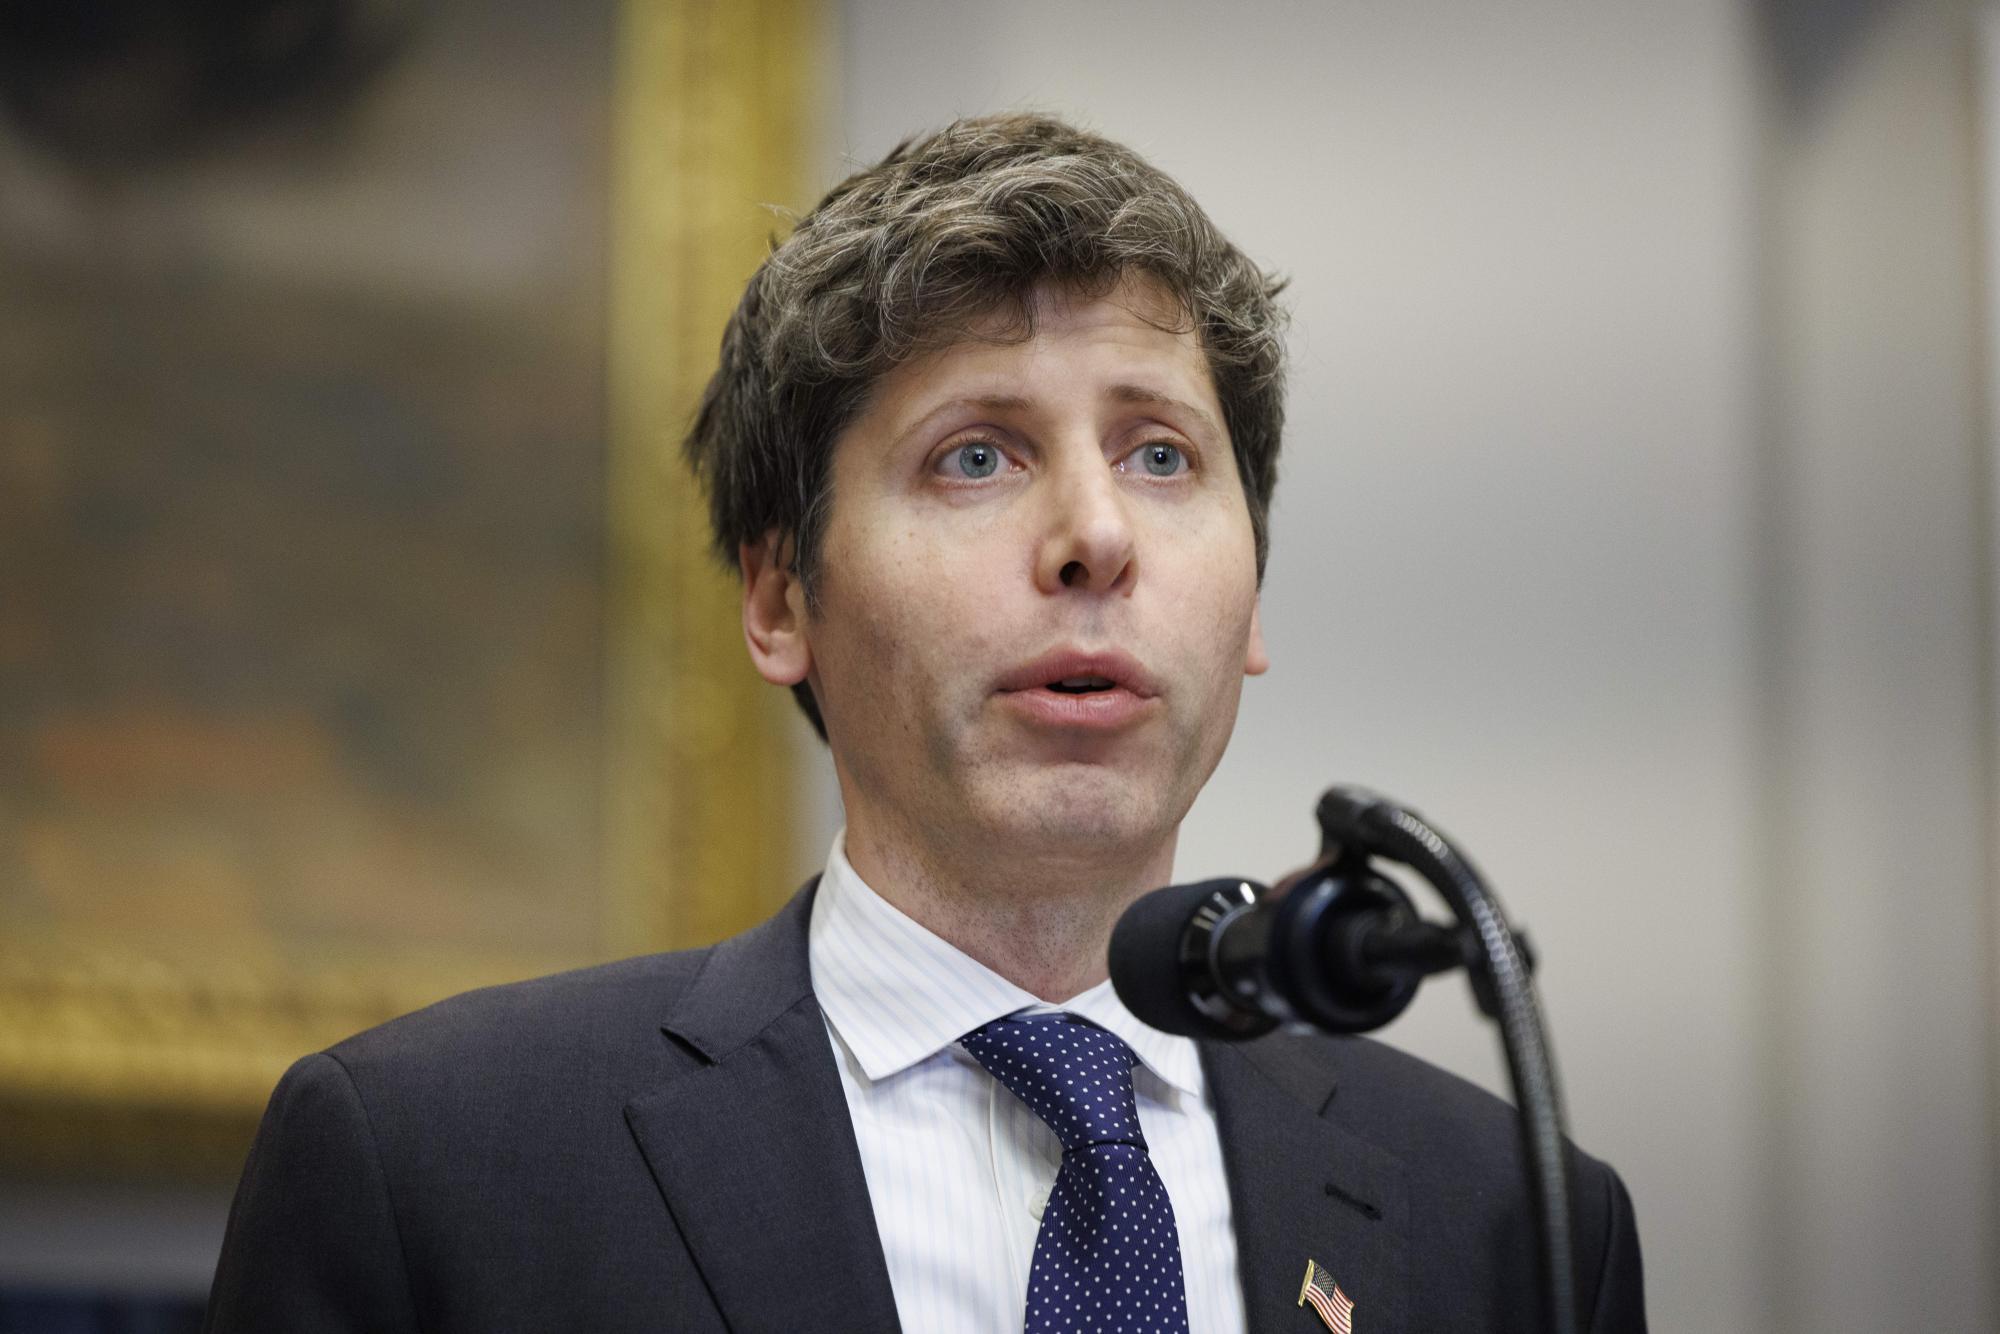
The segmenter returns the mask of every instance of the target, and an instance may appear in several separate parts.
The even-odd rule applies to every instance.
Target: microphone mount
[[[1252,1039],[1289,1023],[1349,1035],[1386,1026],[1408,1007],[1425,977],[1466,968],[1480,1009],[1492,1019],[1499,1015],[1499,998],[1485,980],[1479,937],[1473,929],[1422,919],[1402,886],[1375,871],[1367,853],[1338,847],[1269,890],[1248,880],[1212,880],[1180,939],[1179,976],[1214,1037]],[[1530,970],[1534,957],[1524,933],[1513,935]]]
[[[1563,1115],[1553,1060],[1532,983],[1533,955],[1524,937],[1512,928],[1469,860],[1422,818],[1362,788],[1340,786],[1326,791],[1315,809],[1323,841],[1317,860],[1268,891],[1245,880],[1219,880],[1181,890],[1158,911],[1193,912],[1179,938],[1178,991],[1198,1032],[1222,1039],[1254,1039],[1282,1026],[1307,1026],[1345,1035],[1381,1028],[1407,1009],[1424,977],[1464,967],[1479,1008],[1500,1030],[1519,1114],[1530,1192],[1542,1241],[1544,1307],[1554,1334],[1576,1331],[1573,1261]],[[1457,918],[1452,926],[1422,919],[1404,889],[1374,868],[1376,858],[1404,865],[1433,886]]]
[[[1453,911],[1471,948],[1467,966],[1480,1009],[1499,1026],[1514,1089],[1532,1198],[1542,1240],[1544,1306],[1555,1334],[1574,1334],[1576,1327],[1574,1270],[1563,1112],[1553,1059],[1532,981],[1533,957],[1468,859],[1422,818],[1362,788],[1347,786],[1328,789],[1315,810],[1322,833],[1322,860],[1379,856],[1407,865],[1434,886]]]

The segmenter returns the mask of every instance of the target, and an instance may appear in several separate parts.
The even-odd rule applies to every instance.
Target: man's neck
[[[1170,832],[1159,846],[1114,858],[1012,850],[1000,855],[951,855],[849,823],[844,850],[852,867],[869,887],[904,914],[1007,980],[1049,1003],[1062,1003],[1106,979],[1108,938],[1121,913],[1141,894],[1169,883],[1175,839]]]

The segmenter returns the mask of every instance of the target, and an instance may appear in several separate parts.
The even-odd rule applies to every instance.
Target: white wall
[[[1963,190],[1972,170],[1948,110],[1965,77],[1911,106],[1896,100],[1944,62],[1954,29],[1921,6],[1914,53],[1879,55],[1873,23],[1824,71],[1828,93],[1774,134],[1783,43],[1812,41],[1724,0],[1661,4],[944,3],[847,0],[841,150],[856,163],[956,114],[1026,106],[1063,111],[1138,147],[1187,184],[1243,249],[1292,275],[1294,389],[1264,610],[1276,668],[1249,687],[1234,747],[1186,826],[1179,875],[1279,874],[1311,853],[1311,801],[1331,781],[1366,781],[1430,814],[1467,848],[1536,939],[1576,1136],[1627,1175],[1639,1207],[1656,1330],[1983,1328],[1991,1324],[1990,1134],[1992,885],[1978,858],[1996,796],[1978,754],[1992,689],[1971,603],[1984,562],[1963,375],[1911,376],[1928,349],[1969,350],[1959,309],[1886,311],[1833,299],[1834,352],[1795,393],[1767,348],[1804,337],[1800,305],[1844,269],[1936,244],[1934,216],[1875,236],[1885,254],[1829,253],[1821,269],[1772,274],[1779,227],[1803,234],[1885,189]],[[1432,988],[1391,1039],[1498,1087],[1494,1044],[1457,983]],[[1847,191],[1777,198],[1821,138],[1817,124],[1847,114]],[[1865,824],[1868,798],[1884,792],[1934,840],[1934,857]],[[1911,1078],[1932,1080],[1920,1138],[1857,1142],[1908,1104]],[[1842,977],[1871,926],[1897,922],[1861,996]],[[1970,251],[1945,248],[1910,275],[1974,289]],[[1871,1012],[1871,1070],[1838,1059],[1855,1008]],[[1883,373],[1862,349],[1911,333],[1905,315],[1924,327],[1898,367]],[[1850,1319],[1809,1286],[1822,1280],[1882,1319]],[[1904,176],[1884,175],[1883,134],[1903,135]],[[1870,497],[1883,485],[1899,506],[1892,524],[1873,521]],[[1916,927],[1897,908],[1907,893],[1938,907]],[[1899,423],[1928,441],[1916,480]],[[1886,984],[1913,969],[1922,981],[1910,1006]],[[1803,1155],[1779,1152],[1795,1133],[1817,1137]]]
[[[1796,1328],[1987,1330],[1996,1325],[1990,939],[1993,886],[1987,843],[1997,801],[1987,760],[1992,712],[1986,627],[1986,528],[1974,27],[1969,6],[1915,3],[1773,8],[1763,275],[1768,343],[1766,698],[1765,900],[1773,927],[1763,959],[1772,1120],[1767,1127],[1777,1305]]]

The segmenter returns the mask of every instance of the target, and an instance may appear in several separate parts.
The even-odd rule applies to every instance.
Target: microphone
[[[1542,1293],[1552,1334],[1572,1334],[1577,1329],[1562,1111],[1553,1062],[1532,982],[1533,955],[1468,859],[1422,817],[1363,788],[1343,786],[1326,790],[1314,811],[1323,835],[1319,860],[1268,890],[1251,880],[1228,878],[1162,889],[1139,898],[1121,917],[1111,936],[1108,967],[1118,996],[1135,1016],[1152,1027],[1193,1038],[1250,1040],[1284,1027],[1354,1034],[1380,1027],[1404,1011],[1425,975],[1466,967],[1476,1001],[1500,1032],[1516,1097],[1529,1184],[1541,1239]],[[1399,862],[1430,882],[1451,908],[1459,924],[1452,929],[1420,919],[1403,889],[1371,868],[1375,855]]]
[[[1229,877],[1154,891],[1138,899],[1116,923],[1109,947],[1109,970],[1116,992],[1135,1017],[1155,1028],[1185,1036],[1227,1040],[1253,1040],[1283,1025],[1306,1025],[1344,1034],[1381,1028],[1408,1007],[1425,975],[1468,965],[1467,942],[1461,934],[1419,919],[1406,893],[1392,881],[1376,873],[1359,852],[1338,852],[1268,889],[1253,881]]]

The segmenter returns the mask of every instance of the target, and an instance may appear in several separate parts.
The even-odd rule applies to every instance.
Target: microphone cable
[[[1477,941],[1481,964],[1472,974],[1479,1005],[1499,1024],[1517,1105],[1534,1209],[1542,1237],[1544,1294],[1553,1334],[1576,1334],[1575,1276],[1563,1114],[1553,1056],[1540,1013],[1528,960],[1490,892],[1467,858],[1417,815],[1362,789],[1338,786],[1323,795],[1316,811],[1325,839],[1405,863],[1433,885]]]

